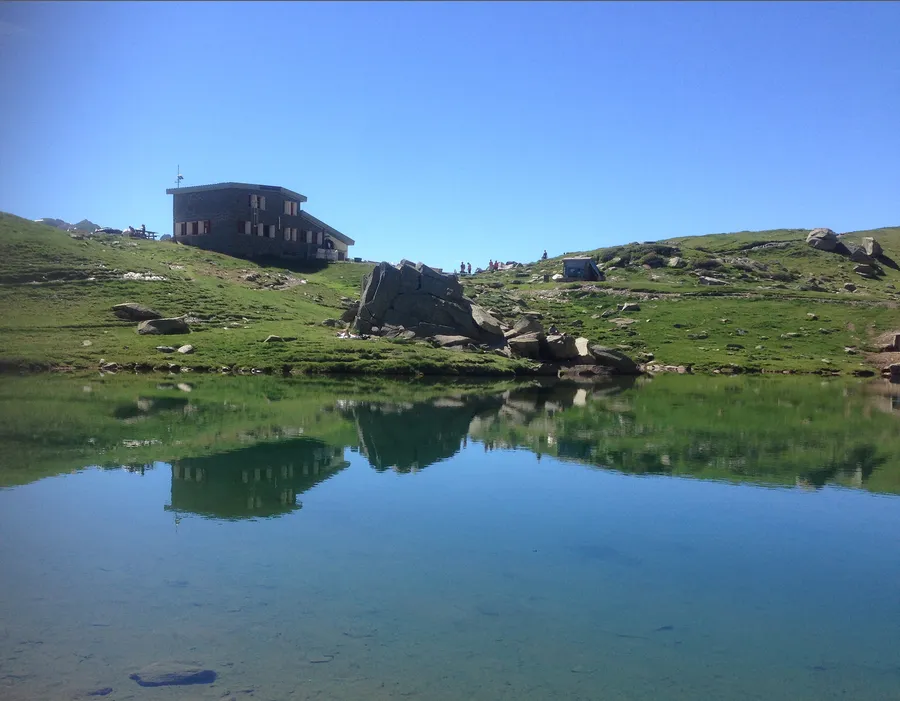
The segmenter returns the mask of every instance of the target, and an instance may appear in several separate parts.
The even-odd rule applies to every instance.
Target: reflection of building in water
[[[300,508],[297,497],[350,464],[343,459],[344,449],[308,439],[301,438],[277,443],[259,445],[218,455],[178,460],[172,463],[171,504],[166,510],[190,512],[209,517],[230,519],[275,516]]]

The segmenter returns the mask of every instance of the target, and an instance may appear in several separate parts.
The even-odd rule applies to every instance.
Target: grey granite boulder
[[[137,333],[143,335],[151,334],[162,335],[169,335],[190,333],[190,327],[182,316],[174,318],[161,318],[142,321],[137,328]]]

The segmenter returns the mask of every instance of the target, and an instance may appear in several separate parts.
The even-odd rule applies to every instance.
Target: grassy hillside
[[[307,271],[265,266],[187,246],[109,236],[76,240],[63,232],[7,214],[0,215],[0,359],[7,368],[20,365],[95,368],[100,359],[120,363],[177,363],[194,367],[280,368],[286,364],[301,372],[370,372],[452,374],[510,374],[517,364],[496,355],[441,351],[427,344],[375,339],[366,341],[338,339],[334,328],[322,326],[322,320],[341,316],[341,297],[359,298],[360,280],[371,267],[346,261]],[[135,323],[116,319],[110,307],[125,301],[144,303],[166,316],[192,316],[190,336],[138,336]],[[155,346],[190,343],[197,349],[191,356],[162,355]],[[298,339],[283,343],[261,343],[270,334]],[[124,280],[126,273],[138,273],[164,279]]]
[[[593,257],[607,278],[602,283],[571,283],[543,282],[543,276],[562,272],[562,256],[507,271],[479,274],[467,280],[467,293],[500,316],[514,317],[519,310],[542,311],[545,324],[554,323],[563,331],[582,334],[635,355],[652,352],[655,363],[692,365],[695,371],[727,370],[732,366],[751,371],[853,372],[895,361],[893,354],[869,354],[878,349],[883,334],[900,328],[900,270],[892,262],[900,259],[900,227],[850,233],[840,237],[845,244],[859,243],[864,236],[874,236],[886,250],[878,279],[866,280],[852,271],[855,266],[846,256],[812,249],[804,243],[808,230],[782,230],[702,236],[568,253]],[[616,307],[626,302],[638,302],[641,311],[620,313]],[[700,274],[722,280],[728,284],[711,287],[700,283]],[[671,259],[679,258],[683,267],[669,267]],[[856,286],[855,292],[846,290],[845,282]]]
[[[0,214],[0,363],[8,369],[16,366],[94,368],[101,359],[121,363],[179,364],[203,368],[230,366],[280,369],[285,364],[300,372],[385,372],[407,374],[508,374],[527,365],[489,352],[440,351],[421,341],[343,340],[321,321],[341,316],[343,297],[356,299],[367,265],[344,262],[313,270],[296,270],[259,264],[172,243],[109,237],[73,239],[66,233],[7,214]],[[900,227],[843,235],[845,243],[873,235],[885,248],[878,279],[866,280],[855,273],[848,257],[806,247],[804,229],[700,236],[586,251],[607,274],[604,283],[544,283],[544,276],[562,271],[560,257],[508,271],[465,277],[466,293],[511,325],[522,311],[541,311],[545,324],[636,355],[651,353],[660,364],[691,365],[696,372],[735,368],[749,371],[858,372],[895,359],[891,354],[867,355],[878,348],[880,336],[899,327],[900,270],[892,261],[900,258]],[[165,315],[192,317],[190,336],[138,336],[133,323],[117,319],[109,308],[122,301],[142,302]],[[197,352],[189,356],[163,356],[154,347],[191,342]],[[624,302],[639,302],[641,311],[620,314],[616,307]],[[715,287],[700,284],[701,273],[727,282]],[[270,334],[297,339],[281,344],[261,343]],[[127,273],[138,273],[151,279],[127,279]],[[684,267],[668,267],[676,257]],[[856,285],[856,291],[846,291],[845,282]]]

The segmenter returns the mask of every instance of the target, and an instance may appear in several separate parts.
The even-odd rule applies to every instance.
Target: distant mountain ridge
[[[52,218],[41,218],[34,221],[37,223],[51,226],[66,231],[72,230],[86,232],[91,232],[100,227],[96,224],[85,218],[76,224],[71,224],[60,219]]]

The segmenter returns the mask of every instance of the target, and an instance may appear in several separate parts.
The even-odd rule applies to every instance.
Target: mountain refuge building
[[[173,195],[173,237],[176,242],[243,258],[270,257],[340,261],[348,259],[348,249],[355,241],[300,208],[308,197],[280,186],[227,182],[215,184],[167,189],[165,193]]]

